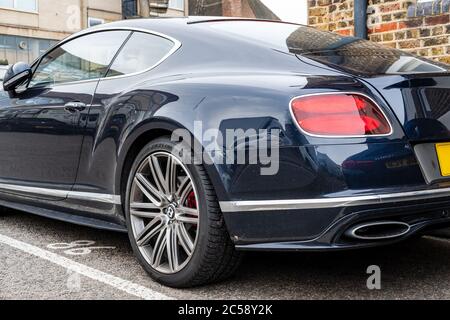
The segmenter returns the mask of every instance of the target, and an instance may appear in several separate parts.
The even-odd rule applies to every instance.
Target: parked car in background
[[[129,20],[98,26],[69,37],[47,52],[32,65],[17,63],[8,70],[3,85],[9,96],[0,101],[0,205],[79,224],[128,233],[132,248],[141,265],[156,281],[172,287],[188,287],[225,279],[235,272],[243,250],[342,250],[392,244],[450,224],[450,70],[448,66],[356,38],[346,37],[295,24],[259,20],[194,17],[196,18]],[[277,171],[262,175],[269,163],[243,161],[239,162],[216,162],[213,153],[232,160],[242,150],[249,152],[256,148],[251,135],[223,147],[215,144],[219,139],[204,138],[195,127],[200,122],[204,128],[218,130],[224,138],[229,130],[271,133],[275,139],[270,143],[276,152]],[[186,133],[181,144],[171,138],[180,128]],[[205,161],[194,161],[203,152]],[[192,149],[192,140],[201,148]]]

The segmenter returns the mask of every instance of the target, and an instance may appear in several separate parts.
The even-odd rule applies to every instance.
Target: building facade
[[[413,1],[401,0],[367,0],[367,31],[369,39],[389,47],[400,49],[423,56],[429,57],[441,62],[450,63],[450,0],[417,0]],[[354,1],[362,0],[308,0],[309,10],[309,24],[322,30],[332,31],[345,35],[354,35]]]
[[[53,44],[69,35],[88,27],[103,23],[124,19],[130,19],[144,17],[175,16],[199,15],[204,16],[229,16],[279,20],[285,18],[266,5],[273,0],[118,0],[0,0],[0,64],[10,64],[20,61],[31,62],[44,52]],[[297,1],[303,1],[306,13],[306,0],[283,0],[284,6]]]
[[[120,0],[8,0],[0,0],[0,64],[10,64],[19,61],[31,62],[54,43],[77,31],[96,24],[118,20],[122,18],[122,4]]]
[[[163,17],[168,16],[172,17],[187,16],[188,14],[188,6],[189,0],[122,0],[122,6],[123,18],[128,19],[134,18],[149,17]]]
[[[220,16],[242,17],[251,18],[255,18],[276,20],[280,20],[280,18],[260,0],[224,0],[220,1],[214,0],[189,0],[189,15]]]

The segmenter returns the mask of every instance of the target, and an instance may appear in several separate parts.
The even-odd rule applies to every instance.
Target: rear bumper
[[[231,237],[239,249],[258,250],[264,249],[275,250],[317,250],[354,248],[372,246],[395,242],[411,236],[427,228],[443,225],[449,222],[450,210],[450,179],[432,180],[434,184],[429,184],[423,173],[423,158],[417,159],[414,149],[405,141],[372,143],[325,145],[280,148],[279,172],[273,176],[256,175],[258,167],[248,165],[224,167],[221,176],[229,179],[223,182],[226,191],[225,196],[219,196],[221,208]],[[344,236],[345,231],[358,224],[383,221],[406,222],[410,228],[406,234],[389,240],[365,241],[354,241]]]
[[[263,211],[284,210],[307,209],[330,208],[369,205],[375,205],[379,204],[405,202],[421,200],[427,200],[435,198],[441,198],[450,197],[450,188],[444,188],[423,190],[402,192],[371,195],[366,195],[347,197],[312,199],[282,200],[243,201],[238,201],[220,202],[222,212],[240,212]]]
[[[251,201],[221,202],[221,207],[231,236],[235,242],[237,248],[241,250],[338,250],[369,247],[394,243],[408,238],[425,230],[450,226],[450,188],[430,189],[345,197],[318,199]],[[361,223],[381,221],[387,220],[407,223],[411,229],[405,234],[399,237],[383,240],[364,240],[352,239],[346,236],[345,232],[350,228]]]

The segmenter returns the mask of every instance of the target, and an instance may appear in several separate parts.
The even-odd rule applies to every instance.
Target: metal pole
[[[355,37],[361,38],[363,39],[367,39],[368,35],[367,28],[367,7],[368,1],[366,0],[354,0],[354,29]]]

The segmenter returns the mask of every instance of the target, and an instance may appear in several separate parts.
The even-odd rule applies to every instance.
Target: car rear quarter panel
[[[97,189],[98,192],[120,194],[121,176],[126,157],[133,144],[141,135],[153,130],[172,130],[185,127],[201,144],[210,143],[203,140],[201,134],[208,129],[217,129],[225,136],[225,129],[279,129],[280,165],[277,174],[269,176],[260,175],[261,164],[214,164],[206,166],[221,201],[234,200],[252,200],[306,198],[322,197],[340,193],[369,192],[371,189],[421,183],[422,179],[419,168],[414,163],[414,157],[394,116],[386,109],[394,128],[393,136],[379,138],[327,139],[307,136],[300,132],[292,120],[289,110],[289,103],[294,96],[319,92],[342,91],[361,92],[372,96],[382,104],[382,100],[356,81],[348,77],[336,76],[320,76],[249,73],[223,73],[219,74],[205,74],[193,77],[175,76],[158,83],[144,81],[135,87],[117,93],[117,82],[106,80],[99,84],[98,93],[87,119],[87,135],[85,139],[76,189],[82,191]],[[203,132],[195,132],[194,123],[200,120]]]

